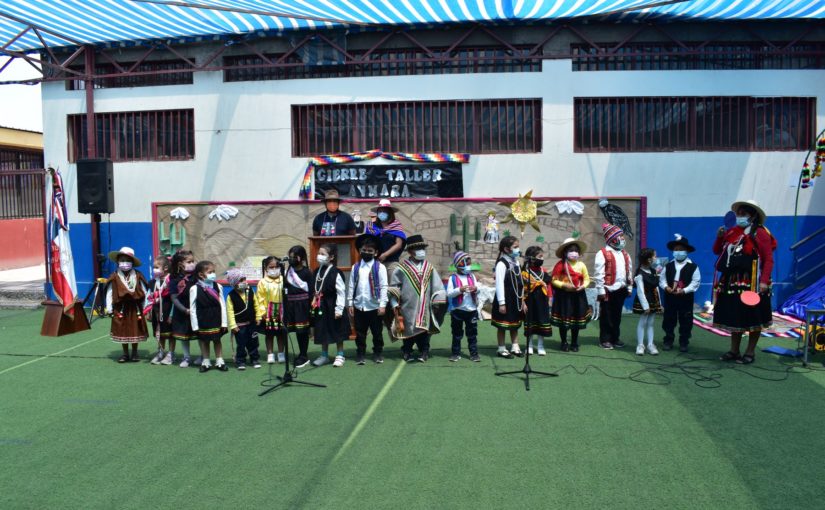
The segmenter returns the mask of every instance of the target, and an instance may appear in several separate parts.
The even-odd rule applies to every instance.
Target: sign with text
[[[360,165],[356,164],[323,166],[314,168],[315,198],[323,198],[325,192],[335,188],[343,198],[459,198],[463,197],[463,184],[460,163],[424,163],[420,164],[386,165]]]

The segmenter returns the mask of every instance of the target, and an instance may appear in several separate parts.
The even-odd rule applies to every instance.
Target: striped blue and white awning
[[[327,29],[345,26],[432,26],[440,24],[475,22],[530,22],[591,17],[619,22],[692,20],[703,21],[716,20],[825,19],[825,0],[687,0],[675,3],[657,0],[4,0],[0,5],[0,46],[12,41],[6,48],[15,51],[35,50],[44,47],[75,46],[79,44],[131,45],[154,41],[183,41],[216,40],[239,35],[264,35],[306,30]],[[27,25],[38,27],[39,31],[25,31]]]

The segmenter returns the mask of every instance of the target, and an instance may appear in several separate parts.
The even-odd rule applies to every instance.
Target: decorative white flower
[[[181,207],[177,207],[170,212],[170,216],[175,219],[186,220],[190,215],[187,209]]]
[[[584,207],[582,203],[574,200],[566,200],[564,201],[559,201],[555,204],[560,214],[566,213],[571,214],[582,215],[584,211]]]
[[[681,241],[683,237],[681,234],[677,233],[674,235],[676,241]]]
[[[239,213],[238,209],[232,206],[224,204],[220,204],[213,211],[209,213],[208,218],[211,220],[216,218],[220,221],[227,221],[235,217]]]

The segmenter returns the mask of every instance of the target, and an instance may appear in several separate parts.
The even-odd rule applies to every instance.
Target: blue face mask
[[[379,212],[377,216],[380,221],[383,222],[387,221],[389,218],[389,214],[385,212]]]
[[[206,277],[206,281],[210,282],[214,282],[216,279],[216,273],[212,272],[205,275]]]
[[[521,253],[519,248],[516,248],[512,250],[511,255],[514,259],[519,257]]]
[[[746,216],[737,216],[736,218],[736,222],[737,226],[744,228],[745,228],[750,225],[750,217]]]
[[[458,269],[460,273],[466,275],[471,273],[471,270],[469,266],[459,267]]]
[[[624,249],[626,245],[626,241],[624,240],[623,240],[613,243],[613,247],[617,250],[621,250],[620,251]]]
[[[682,250],[677,250],[679,251],[673,251],[673,255],[675,259],[676,260],[680,262],[684,261],[687,257],[687,252]]]

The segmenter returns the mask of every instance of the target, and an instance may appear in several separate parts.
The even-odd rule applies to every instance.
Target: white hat
[[[113,262],[117,263],[118,257],[122,256],[126,256],[132,259],[134,267],[138,267],[141,265],[141,261],[136,257],[132,248],[123,246],[119,251],[113,251],[109,253],[108,258]]]
[[[572,238],[572,237],[564,240],[560,246],[556,249],[555,253],[558,258],[562,258],[567,247],[573,245],[578,245],[580,252],[585,252],[588,246],[583,241],[578,238]]]
[[[740,206],[749,207],[753,209],[757,212],[758,220],[759,224],[764,225],[766,220],[767,215],[764,211],[758,204],[755,200],[750,199],[748,200],[734,202],[731,206],[731,210],[735,213]]]

